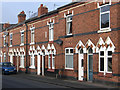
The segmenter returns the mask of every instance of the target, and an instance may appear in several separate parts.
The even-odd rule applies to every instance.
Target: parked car
[[[17,72],[16,67],[10,62],[1,62],[0,64],[0,68],[2,72],[2,74],[9,74],[13,73],[16,74]]]

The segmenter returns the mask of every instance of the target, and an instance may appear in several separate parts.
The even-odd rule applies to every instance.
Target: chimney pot
[[[41,7],[43,7],[43,4],[41,4]]]

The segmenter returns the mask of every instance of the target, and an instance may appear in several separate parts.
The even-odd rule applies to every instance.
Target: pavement
[[[76,80],[77,81],[73,80],[59,79],[54,77],[44,76],[31,74],[27,74],[21,73],[21,75],[20,76],[30,80],[41,82],[51,84],[62,86],[64,86],[70,88],[106,88],[115,90],[117,90],[115,89],[120,90],[120,88],[117,88],[113,86],[105,85],[98,83],[94,83],[85,81],[81,82]]]

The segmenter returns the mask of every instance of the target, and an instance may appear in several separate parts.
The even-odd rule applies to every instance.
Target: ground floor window
[[[48,68],[51,69],[55,69],[55,58],[54,54],[50,54],[48,57]]]
[[[99,54],[99,72],[112,72],[112,51],[108,51],[104,50],[105,51],[100,51]]]
[[[65,69],[73,69],[73,48],[66,48],[65,51]]]

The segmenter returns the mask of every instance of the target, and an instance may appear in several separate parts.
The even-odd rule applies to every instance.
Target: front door
[[[79,62],[78,66],[79,70],[78,68],[78,80],[83,81],[84,71],[83,62],[84,58],[83,60],[83,54],[79,54],[79,59],[78,64]]]
[[[46,56],[42,55],[42,76],[44,76],[45,68],[45,57]]]
[[[16,57],[15,55],[13,58],[13,65],[17,66],[17,62]]]
[[[37,58],[37,75],[40,75],[40,55],[38,55]]]
[[[91,81],[93,80],[93,55],[91,54],[92,55],[88,55],[88,80]]]
[[[14,56],[10,55],[10,62],[13,63],[13,57]]]

